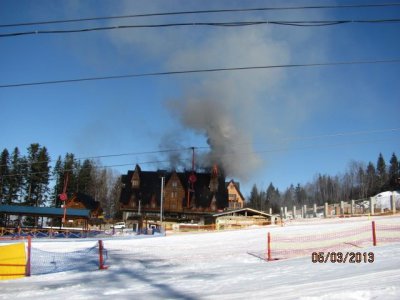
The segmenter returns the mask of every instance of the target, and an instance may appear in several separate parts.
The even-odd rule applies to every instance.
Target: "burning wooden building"
[[[142,171],[139,165],[136,165],[135,169],[122,176],[122,189],[120,199],[120,208],[123,213],[123,220],[137,219],[139,216],[155,220],[160,218],[161,206],[164,217],[163,220],[178,221],[193,221],[197,222],[203,217],[231,207],[239,208],[243,206],[244,199],[239,190],[237,185],[232,181],[226,183],[224,174],[215,165],[210,172],[201,172],[187,171],[183,172],[171,171],[169,172],[160,170],[156,171]],[[236,203],[230,205],[230,200]],[[236,190],[234,197],[232,190]]]

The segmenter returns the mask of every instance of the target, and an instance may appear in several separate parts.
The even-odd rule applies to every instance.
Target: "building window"
[[[173,188],[177,188],[177,181],[173,181],[172,184],[172,186]]]
[[[134,188],[138,188],[139,186],[139,180],[135,179],[133,179],[132,182],[132,187]]]
[[[176,199],[177,197],[177,193],[178,192],[174,191],[172,192],[171,193],[171,198]]]
[[[229,201],[236,201],[236,196],[238,195],[234,194],[229,194]]]

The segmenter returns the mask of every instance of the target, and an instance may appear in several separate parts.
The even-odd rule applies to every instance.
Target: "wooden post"
[[[270,232],[268,232],[267,237],[267,261],[271,261],[272,260],[271,253],[271,237]]]
[[[376,234],[376,230],[375,221],[372,221],[372,234],[373,242],[373,246],[376,246],[377,244]]]

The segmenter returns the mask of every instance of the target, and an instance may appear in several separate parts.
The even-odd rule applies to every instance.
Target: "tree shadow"
[[[146,257],[141,257],[126,259],[125,255],[113,255],[112,251],[109,252],[111,268],[113,264],[120,266],[126,265],[126,261],[133,262],[140,265],[140,268],[130,267],[127,266],[120,268],[115,272],[110,272],[110,280],[114,280],[118,284],[118,288],[124,289],[133,282],[126,282],[127,277],[144,283],[154,288],[155,289],[151,292],[153,297],[158,297],[161,299],[174,299],[195,300],[199,298],[186,292],[179,291],[177,288],[169,284],[163,282],[166,278],[170,278],[171,276],[178,275],[183,278],[195,278],[199,276],[199,274],[195,272],[183,272],[179,268],[180,264],[175,261],[171,261],[148,256]],[[209,279],[217,276],[216,274],[202,273],[200,277]],[[132,255],[136,255],[133,252]]]

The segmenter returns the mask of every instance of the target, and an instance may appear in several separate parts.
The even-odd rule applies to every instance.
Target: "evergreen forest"
[[[93,159],[77,159],[73,153],[66,153],[64,157],[59,156],[56,161],[52,164],[47,148],[37,143],[33,143],[27,149],[26,154],[22,154],[17,146],[10,152],[7,148],[2,151],[0,157],[0,204],[61,207],[60,195],[66,190],[68,197],[71,197],[73,193],[84,193],[100,203],[107,218],[119,217],[118,206],[121,186],[120,175],[111,169],[102,166],[100,162]],[[280,206],[307,205],[315,203],[320,206],[327,202],[331,204],[343,201],[366,199],[383,191],[400,190],[400,164],[395,153],[393,153],[388,163],[380,153],[375,164],[371,162],[367,163],[354,161],[350,162],[346,171],[339,175],[316,174],[312,181],[305,184],[291,185],[281,192],[271,181],[266,190],[259,189],[255,183],[247,199],[247,206],[259,210],[268,211],[271,207],[274,212],[279,212]]]
[[[281,207],[287,206],[288,207],[304,205],[311,205],[315,203],[320,207],[326,202],[330,204],[345,201],[366,199],[384,191],[389,191],[400,190],[400,167],[399,162],[394,152],[387,164],[382,154],[379,154],[376,164],[370,162],[367,164],[363,162],[351,161],[347,169],[343,174],[339,174],[334,176],[326,174],[318,174],[309,182],[305,184],[291,185],[281,192],[271,181],[266,190],[259,189],[255,183],[248,198],[248,206],[258,210],[268,211],[271,207],[274,213],[278,213]]]
[[[65,191],[69,199],[75,193],[82,193],[92,197],[94,200],[99,201],[106,217],[114,217],[118,210],[118,204],[120,189],[120,176],[108,168],[102,167],[100,163],[92,159],[77,159],[74,154],[68,153],[63,157],[59,156],[56,161],[52,164],[47,148],[37,143],[33,143],[27,149],[26,154],[22,154],[18,147],[15,147],[12,152],[5,149],[1,152],[0,161],[0,204],[6,204],[36,206],[42,206],[61,207],[60,195]]]

